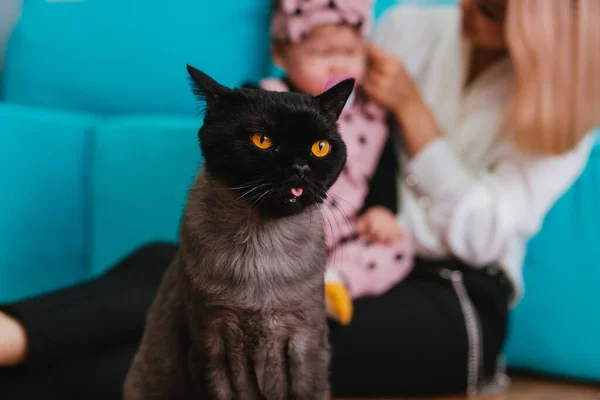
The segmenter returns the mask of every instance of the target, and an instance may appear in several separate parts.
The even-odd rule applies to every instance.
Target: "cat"
[[[227,88],[194,67],[187,66],[193,90],[203,105],[204,123],[198,132],[204,165],[189,193],[180,227],[180,250],[167,270],[148,314],[143,338],[126,379],[124,393],[125,400],[232,399],[316,399],[323,400],[329,397],[329,370],[330,354],[324,299],[325,246],[323,221],[319,209],[330,187],[337,179],[346,163],[346,148],[338,130],[337,121],[354,87],[351,77],[318,96],[295,93],[281,93],[249,88]]]

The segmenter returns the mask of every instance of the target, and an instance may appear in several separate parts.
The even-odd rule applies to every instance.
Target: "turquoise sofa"
[[[196,134],[201,122],[185,74],[186,62],[203,69],[230,86],[267,75],[272,69],[268,56],[268,8],[256,0],[222,0],[218,2],[180,0],[156,9],[141,0],[118,1],[56,2],[28,0],[10,39],[0,80],[0,243],[0,302],[13,301],[80,282],[102,273],[129,252],[151,241],[176,241],[180,214],[188,189],[202,161]],[[510,335],[506,350],[509,366],[562,376],[600,381],[600,314],[600,297],[594,294],[600,279],[600,145],[595,147],[585,172],[549,213],[541,232],[530,243],[525,270],[527,292],[521,304],[512,312]],[[378,1],[375,14],[380,15],[394,0]]]

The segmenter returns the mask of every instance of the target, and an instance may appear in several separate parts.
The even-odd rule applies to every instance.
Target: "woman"
[[[371,66],[363,90],[391,113],[402,126],[400,156],[406,161],[406,175],[402,177],[401,218],[415,239],[418,255],[413,275],[380,297],[357,300],[352,325],[345,327],[332,326],[331,338],[333,349],[332,384],[335,396],[439,395],[465,392],[476,393],[490,388],[497,373],[496,363],[505,337],[508,307],[517,303],[523,294],[522,269],[526,240],[538,231],[547,211],[580,174],[586,162],[594,137],[588,133],[599,121],[600,86],[600,28],[600,2],[593,0],[462,0],[461,7],[393,8],[382,20],[375,40],[378,47],[369,48]],[[96,281],[4,308],[14,317],[0,319],[1,332],[14,332],[11,362],[22,365],[2,371],[2,392],[23,399],[43,392],[44,396],[115,398],[141,334],[145,311],[152,298],[162,272],[177,249],[162,245],[145,248]],[[361,223],[365,234],[371,234],[368,214]],[[378,174],[384,174],[390,159],[383,157]]]

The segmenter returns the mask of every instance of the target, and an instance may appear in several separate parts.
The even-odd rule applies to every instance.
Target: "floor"
[[[528,378],[513,378],[511,387],[507,392],[488,397],[482,397],[471,400],[600,400],[600,386],[593,386],[579,385],[560,382],[544,381]],[[445,397],[447,398],[429,399],[401,399],[404,400],[467,400],[467,397]]]

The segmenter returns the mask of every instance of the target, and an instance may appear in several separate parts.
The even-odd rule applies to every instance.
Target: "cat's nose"
[[[303,178],[305,174],[309,171],[310,171],[310,167],[308,165],[304,164],[303,165],[295,164],[293,167],[294,171],[299,178]]]

